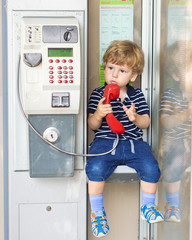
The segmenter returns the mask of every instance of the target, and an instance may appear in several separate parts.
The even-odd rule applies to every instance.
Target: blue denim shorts
[[[174,182],[181,181],[183,177],[185,169],[184,154],[184,139],[175,139],[174,141],[171,139],[166,139],[164,140],[163,153],[163,159],[162,176],[164,181],[167,182],[172,183]]]
[[[114,171],[117,166],[121,165],[125,165],[135,169],[140,179],[144,181],[154,183],[158,182],[161,174],[157,160],[153,156],[151,148],[147,142],[140,140],[120,140],[116,149],[112,152],[106,155],[102,156],[88,157],[86,167],[86,173],[90,181],[105,181]],[[113,148],[116,140],[100,138],[95,138],[91,144],[89,153],[94,154],[106,152]]]

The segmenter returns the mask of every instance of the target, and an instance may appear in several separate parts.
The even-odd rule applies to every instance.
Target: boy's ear
[[[136,79],[138,75],[137,73],[133,73],[131,78],[130,82],[134,82]]]

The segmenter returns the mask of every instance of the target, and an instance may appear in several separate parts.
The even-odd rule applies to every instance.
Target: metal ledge
[[[132,168],[125,166],[118,166],[110,177],[108,178],[106,182],[110,182],[108,183],[114,182],[118,183],[133,182],[138,182],[139,180],[138,176],[135,170]]]

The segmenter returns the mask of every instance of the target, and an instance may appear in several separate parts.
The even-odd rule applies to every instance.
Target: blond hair
[[[119,65],[126,65],[130,68],[131,68],[133,72],[138,74],[138,75],[142,74],[144,66],[144,54],[142,49],[135,43],[131,41],[127,40],[122,40],[124,41],[113,41],[106,51],[103,57],[103,64],[105,69],[106,65],[108,62]]]
[[[183,75],[192,65],[192,41],[182,40],[178,41],[177,41],[171,45],[166,49],[165,64],[165,69],[168,74],[172,76],[174,74],[178,76],[178,77],[182,77],[182,73]]]

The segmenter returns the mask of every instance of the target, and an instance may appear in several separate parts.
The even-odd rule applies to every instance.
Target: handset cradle
[[[104,97],[106,98],[104,102],[104,104],[110,104],[110,100],[118,98],[120,93],[120,89],[118,85],[116,84],[110,84],[105,87],[105,88],[103,96]],[[124,127],[122,123],[116,119],[112,113],[110,113],[105,117],[108,125],[112,132],[114,132],[116,134],[121,134],[125,132],[125,131]]]

